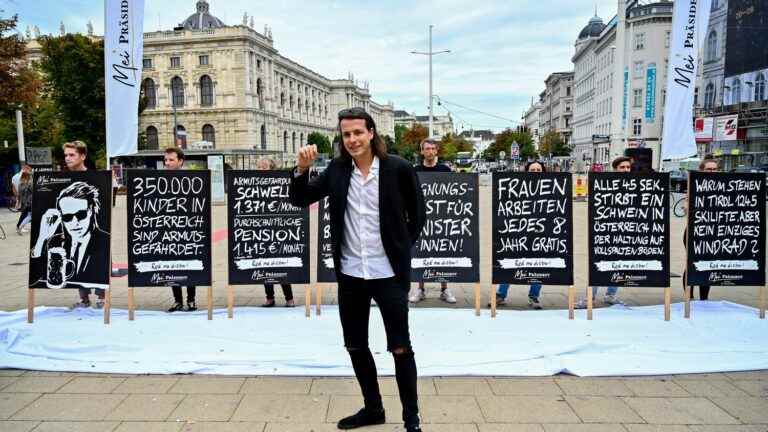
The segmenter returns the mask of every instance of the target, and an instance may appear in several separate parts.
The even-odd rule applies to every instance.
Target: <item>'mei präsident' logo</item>
[[[542,273],[532,272],[525,270],[516,270],[514,274],[514,279],[518,279],[531,280],[543,279],[551,277],[551,273]]]
[[[186,276],[180,276],[168,275],[160,273],[157,273],[152,275],[151,279],[151,283],[155,284],[174,283],[182,282],[187,280],[189,278]]]
[[[423,279],[448,278],[455,277],[459,274],[456,272],[448,272],[436,271],[432,269],[426,269],[423,273]]]
[[[724,274],[717,272],[713,272],[709,274],[708,280],[711,282],[724,282],[735,281],[743,279],[743,275],[738,275],[740,274],[734,275]]]
[[[251,279],[255,281],[262,280],[285,278],[289,274],[286,272],[272,272],[268,271],[256,270],[251,274]]]
[[[56,185],[66,184],[72,182],[72,178],[54,178],[43,175],[36,175],[36,185],[38,191],[50,191],[50,188],[47,186]]]
[[[611,277],[611,281],[616,283],[623,282],[637,282],[642,281],[647,279],[647,275],[632,275],[621,273],[614,273]]]
[[[130,14],[130,0],[122,0],[120,3],[120,12],[118,24],[120,30],[118,40],[118,44],[122,47],[112,53],[117,56],[117,62],[113,62],[111,66],[113,72],[112,79],[124,85],[131,87],[136,87],[138,79],[137,68],[132,57],[130,52],[131,42],[131,26],[133,19]]]

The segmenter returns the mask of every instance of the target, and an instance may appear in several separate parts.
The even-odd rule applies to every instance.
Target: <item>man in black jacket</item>
[[[386,153],[386,147],[376,130],[372,117],[360,107],[339,111],[339,131],[343,142],[339,154],[319,176],[310,181],[308,173],[317,155],[316,145],[304,146],[299,151],[290,189],[290,201],[297,206],[307,206],[328,196],[334,267],[337,275],[339,294],[339,310],[345,343],[366,405],[357,413],[339,421],[338,429],[347,429],[385,423],[385,416],[378,384],[376,366],[368,344],[368,326],[371,299],[375,300],[381,312],[386,331],[388,350],[393,354],[398,387],[403,410],[403,421],[408,432],[422,431],[419,426],[416,364],[410,340],[408,322],[408,292],[410,284],[411,249],[423,227],[425,216],[424,199],[416,172],[407,161]]]

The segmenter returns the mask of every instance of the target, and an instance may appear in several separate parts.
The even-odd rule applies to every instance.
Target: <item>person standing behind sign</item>
[[[197,310],[195,298],[196,296],[196,286],[187,286],[187,305],[186,309],[184,309],[182,287],[180,286],[172,286],[172,292],[174,299],[174,303],[168,310],[168,312],[184,311],[191,312]],[[170,147],[165,149],[164,156],[164,166],[166,170],[179,170],[183,169],[185,158],[184,152],[179,147]]]
[[[528,296],[528,306],[537,310],[543,309],[539,299],[542,286],[540,283],[532,283],[530,286]],[[506,298],[508,293],[509,285],[508,283],[503,283],[498,286],[496,297],[496,302],[497,306],[506,304]],[[530,161],[525,166],[525,172],[539,173],[546,172],[545,166],[539,161]]]
[[[32,188],[31,173],[22,170],[22,173],[18,189],[20,208],[20,213],[16,228],[17,234],[21,235],[25,232],[27,232],[23,227],[26,218],[31,214],[32,200]]]
[[[439,146],[437,142],[429,138],[427,138],[421,141],[420,146],[422,157],[422,162],[414,167],[417,172],[451,172],[450,167],[438,161],[438,156]],[[424,282],[419,282],[418,289],[413,291],[409,297],[409,301],[415,303],[425,299],[426,297]],[[441,300],[452,304],[456,303],[456,299],[452,292],[447,287],[447,283],[442,282],[440,298]]]
[[[12,176],[11,182],[12,190],[15,200],[14,207],[8,210],[18,211],[22,208],[20,200],[20,193],[19,189],[20,187],[21,177],[25,172],[31,174],[32,168],[28,164],[24,164],[19,172]]]
[[[81,141],[74,141],[63,144],[64,160],[67,171],[85,171],[88,169],[86,165],[87,153],[87,147],[85,143]],[[79,293],[80,301],[74,304],[72,308],[85,308],[90,307],[90,296],[91,290],[87,288],[79,288]],[[105,300],[105,290],[96,288],[95,293],[98,299],[96,303],[96,308],[99,309],[103,308]]]
[[[612,167],[615,172],[628,173],[632,172],[632,158],[622,156],[615,158],[612,162]],[[624,304],[617,294],[619,288],[615,286],[608,286],[605,296],[603,298],[603,302],[608,305]],[[587,300],[583,298],[576,303],[575,308],[580,309],[587,309]],[[592,289],[593,299],[595,299],[597,295],[598,287],[594,286]]]
[[[719,164],[717,160],[708,155],[699,163],[699,171],[712,173],[719,172]],[[711,286],[705,285],[700,285],[699,288],[700,300],[707,302]],[[687,247],[687,236],[688,230],[686,225],[683,234],[683,239],[684,247]],[[687,272],[684,271],[682,280],[683,284],[683,288],[684,292],[687,282]],[[691,300],[695,300],[695,286],[691,286],[690,295]]]
[[[275,307],[275,295],[274,284],[264,284],[266,295],[266,302],[261,305],[263,307]],[[260,158],[256,164],[256,170],[274,170],[278,167],[275,161],[269,158]],[[295,307],[291,284],[281,284],[286,303],[285,307]]]
[[[308,173],[317,156],[317,147],[313,145],[302,147],[297,156],[297,165],[290,186],[290,197],[292,205],[305,207],[328,196],[333,257],[338,285],[339,313],[346,347],[365,401],[364,408],[355,414],[340,420],[337,425],[340,430],[385,423],[385,414],[377,378],[377,370],[369,345],[368,331],[371,299],[375,300],[382,317],[387,338],[387,349],[393,354],[396,380],[403,409],[402,418],[407,432],[420,432],[417,387],[417,368],[409,334],[408,315],[408,297],[411,269],[411,250],[418,238],[425,222],[425,203],[418,177],[413,167],[401,157],[387,154],[385,144],[377,132],[373,118],[362,107],[341,110],[338,115],[338,126],[342,141],[339,154],[319,176],[310,181]]]

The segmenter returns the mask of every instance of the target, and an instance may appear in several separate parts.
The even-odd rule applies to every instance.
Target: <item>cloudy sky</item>
[[[436,109],[436,114],[445,114],[450,109],[458,129],[502,129],[516,124],[533,97],[543,90],[543,81],[550,72],[570,70],[574,39],[596,11],[606,23],[616,12],[616,0],[442,0],[438,1],[406,0],[303,0],[260,1],[250,0],[209,0],[211,12],[228,24],[241,24],[243,12],[254,17],[256,31],[262,31],[265,24],[271,26],[276,49],[282,54],[330,78],[343,78],[351,71],[359,81],[369,80],[374,100],[381,102],[393,101],[395,108],[422,115],[427,115],[428,97],[428,64],[426,56],[409,54],[413,51],[428,51],[428,25],[434,24],[433,50],[451,49],[451,53],[434,56],[434,93],[447,102]],[[3,17],[18,12],[22,31],[28,25],[37,25],[43,33],[57,33],[62,20],[68,32],[86,32],[87,21],[92,21],[96,33],[103,34],[103,0],[0,0]],[[194,12],[196,0],[146,0],[145,31],[168,30]]]

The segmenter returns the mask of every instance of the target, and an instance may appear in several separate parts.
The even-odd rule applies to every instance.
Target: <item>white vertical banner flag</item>
[[[142,70],[143,38],[144,0],[105,0],[105,70],[106,124],[107,158],[136,153],[138,149],[137,141],[138,129],[138,109]]]
[[[699,54],[704,42],[710,16],[711,0],[675,0],[673,6],[673,16],[670,40],[669,67],[667,77],[662,144],[662,159],[689,157],[697,152],[694,130],[693,115],[694,95],[696,84]]]

